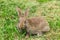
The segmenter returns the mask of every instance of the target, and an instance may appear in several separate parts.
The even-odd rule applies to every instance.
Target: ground
[[[60,1],[58,0],[0,0],[0,40],[60,40]],[[18,13],[16,11],[16,6],[17,6],[23,10],[24,13],[24,11],[27,7],[31,7],[30,8],[29,14],[30,12],[29,17],[38,16],[42,16],[40,15],[45,16],[46,19],[49,23],[49,25],[51,29],[50,31],[44,34],[42,35],[44,36],[38,37],[34,37],[36,36],[32,37],[32,35],[30,38],[26,39],[24,38],[24,34],[26,33],[22,34],[18,31],[16,27],[18,22]]]

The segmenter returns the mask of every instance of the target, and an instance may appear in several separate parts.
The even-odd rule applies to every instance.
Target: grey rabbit
[[[29,10],[29,8],[27,8],[23,16],[22,13],[21,9],[17,7],[16,9],[18,13],[19,19],[18,28],[20,29],[24,29],[25,28],[27,32],[26,36],[29,36],[31,34],[35,34],[39,36],[42,35],[43,32],[47,32],[50,31],[49,23],[47,21],[43,16],[38,17],[34,17],[28,18]]]

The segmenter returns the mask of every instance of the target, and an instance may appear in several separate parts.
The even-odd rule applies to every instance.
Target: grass
[[[44,1],[46,0],[0,0],[0,40],[60,40],[60,1],[58,0],[50,0],[52,1],[48,0]],[[38,37],[31,37],[27,39],[23,38],[24,36],[24,32],[21,36],[21,33],[17,30],[16,26],[18,22],[18,15],[16,11],[16,6],[20,7],[23,11],[24,13],[24,10],[28,7],[30,7],[31,8],[29,14],[30,12],[29,16],[31,17],[39,15],[40,17],[40,15],[45,16],[47,20],[49,23],[51,29],[50,32],[47,33],[42,36],[37,38]]]

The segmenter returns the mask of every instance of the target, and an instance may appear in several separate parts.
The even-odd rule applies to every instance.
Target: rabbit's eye
[[[27,21],[23,22],[26,23],[26,22]]]
[[[26,25],[26,22],[24,20],[24,25]]]
[[[25,20],[24,25],[26,28],[26,22]]]

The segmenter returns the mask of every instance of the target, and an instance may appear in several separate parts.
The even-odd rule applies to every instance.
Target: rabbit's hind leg
[[[41,30],[44,32],[48,32],[50,29],[50,27],[48,26],[45,27]]]

